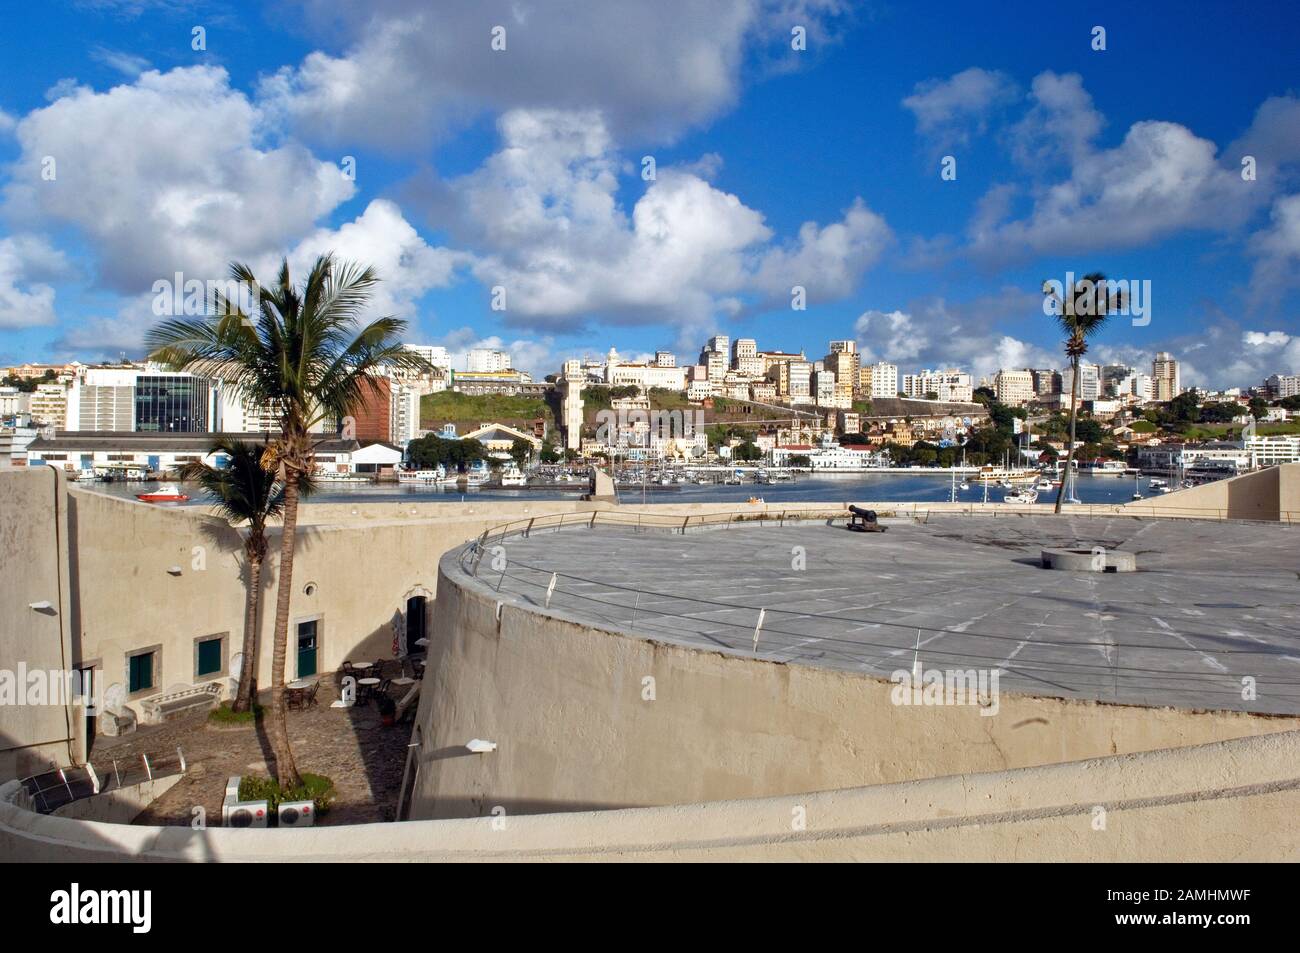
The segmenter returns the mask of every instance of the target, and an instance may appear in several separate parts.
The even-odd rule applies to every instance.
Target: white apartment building
[[[1265,467],[1287,463],[1300,462],[1300,436],[1286,435],[1275,435],[1271,436],[1258,436],[1247,438],[1243,443],[1244,449],[1250,456],[1252,466]]]
[[[704,349],[707,351],[714,351],[726,355],[730,352],[730,346],[731,340],[729,336],[725,335],[715,335],[708,339]]]
[[[1015,406],[1025,405],[1035,397],[1034,381],[1032,372],[1027,370],[1001,370],[994,376],[993,389],[997,400],[1002,403]]]
[[[905,396],[915,399],[926,399],[926,395],[932,393],[937,395],[936,400],[948,402],[971,402],[973,398],[973,387],[970,375],[953,368],[935,371],[927,369],[913,375],[904,375],[902,390]]]
[[[1082,363],[1079,367],[1079,399],[1084,400],[1095,400],[1101,396],[1101,376],[1099,364]],[[1062,373],[1062,394],[1067,396],[1072,393],[1073,383],[1073,368],[1067,367]]]
[[[611,386],[622,386],[635,385],[645,391],[653,387],[682,391],[686,389],[686,368],[676,366],[674,357],[673,365],[663,366],[657,363],[624,363],[615,349],[611,348],[607,356],[604,368],[604,382]]]
[[[725,352],[707,350],[701,353],[701,363],[706,369],[708,379],[717,383],[720,388],[725,378],[727,367],[727,360]]]
[[[512,366],[511,355],[506,352],[488,348],[472,348],[467,354],[467,371],[471,373],[490,373],[510,370]]]
[[[27,393],[19,391],[17,387],[9,386],[0,386],[0,419],[6,419],[29,413],[30,397]]]
[[[1280,399],[1292,396],[1300,395],[1300,375],[1284,375],[1274,374],[1264,380],[1264,387],[1269,396],[1274,399]]]
[[[891,398],[896,397],[899,390],[897,365],[884,362],[878,362],[872,365],[861,367],[859,371],[859,390],[862,396],[869,398]]]
[[[408,344],[403,344],[404,348],[414,352],[432,366],[445,371],[451,369],[451,359],[446,348],[441,346],[431,346]]]

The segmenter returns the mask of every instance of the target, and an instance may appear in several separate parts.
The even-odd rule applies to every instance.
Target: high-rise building
[[[1031,369],[1035,397],[1049,397],[1063,392],[1062,374],[1054,369]]]
[[[676,355],[672,352],[665,350],[657,350],[655,357],[655,366],[661,368],[672,368],[676,367]]]
[[[953,368],[936,370],[925,369],[914,375],[903,375],[902,390],[906,397],[917,399],[927,399],[927,395],[932,394],[936,395],[934,399],[947,402],[970,402],[973,398],[973,388],[970,375]]]
[[[897,365],[884,362],[878,362],[872,365],[861,367],[858,374],[858,394],[865,398],[892,398],[897,396],[899,389]]]
[[[1016,406],[1024,405],[1033,399],[1035,395],[1033,375],[1030,370],[1008,370],[1002,369],[993,378],[993,388],[996,399],[1001,403]]]
[[[857,351],[856,341],[830,341],[830,352],[823,361],[824,367],[835,375],[838,388],[841,392],[847,392],[851,398],[859,377],[860,355]]]
[[[1171,400],[1181,393],[1179,364],[1169,352],[1158,352],[1153,361],[1152,376],[1154,380],[1154,400],[1163,402]]]
[[[441,346],[431,346],[408,344],[403,344],[404,348],[414,352],[425,360],[430,365],[445,371],[451,369],[451,359],[446,348]]]
[[[467,361],[467,370],[472,373],[496,372],[510,370],[512,366],[511,357],[509,353],[489,348],[473,348],[468,352]]]
[[[1082,362],[1079,366],[1079,386],[1078,395],[1080,400],[1095,400],[1101,397],[1101,370],[1100,365]],[[1073,375],[1072,368],[1068,367],[1062,374],[1062,393],[1068,396],[1072,393],[1073,385]]]
[[[1282,399],[1300,394],[1300,375],[1284,375],[1274,374],[1264,380],[1264,388],[1270,399]]]
[[[708,339],[704,349],[707,351],[714,351],[727,355],[730,350],[730,338],[726,335],[715,335]]]
[[[763,360],[758,354],[756,340],[747,338],[741,338],[735,340],[732,346],[732,369],[740,374],[751,378],[764,376],[765,371]]]

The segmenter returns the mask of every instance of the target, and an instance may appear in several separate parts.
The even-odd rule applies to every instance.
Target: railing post
[[[142,753],[141,757],[147,773],[148,780],[153,781],[152,769],[146,754]]]

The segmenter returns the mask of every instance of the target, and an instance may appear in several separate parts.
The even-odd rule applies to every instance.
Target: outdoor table
[[[392,679],[390,683],[400,686],[407,686],[415,683],[415,679],[405,676],[401,676]]]
[[[374,666],[372,662],[355,662],[351,664],[354,669],[367,670]]]
[[[380,679],[372,676],[358,678],[357,683],[359,687],[359,701],[367,700],[374,695],[375,687],[379,685],[381,681]]]
[[[285,688],[297,690],[310,688],[313,683],[310,679],[298,679],[288,684]]]

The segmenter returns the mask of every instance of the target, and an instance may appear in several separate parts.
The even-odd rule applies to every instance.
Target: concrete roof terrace
[[[932,515],[927,522],[891,521],[887,533],[863,534],[823,522],[734,524],[682,534],[623,526],[572,527],[517,536],[488,540],[475,583],[511,604],[543,608],[553,572],[558,574],[547,611],[597,628],[768,661],[835,668],[887,678],[898,669],[911,670],[918,639],[922,669],[998,669],[1002,691],[1143,705],[1296,714],[1300,703],[1300,530],[1281,524],[1037,515],[1000,518]],[[1074,573],[1040,568],[1041,548],[1098,546],[1137,553],[1137,573]],[[463,549],[446,558],[467,568],[473,561]],[[756,653],[753,640],[760,609],[766,610]],[[1242,698],[1247,676],[1254,679],[1255,698]]]

